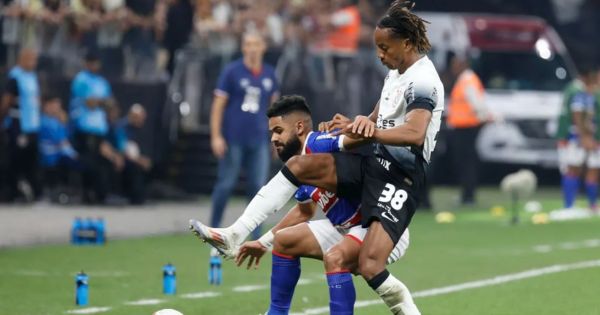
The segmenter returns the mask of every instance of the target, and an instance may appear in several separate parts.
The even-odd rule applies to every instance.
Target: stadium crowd
[[[312,51],[330,50],[342,58],[356,53],[359,45],[364,42],[371,43],[370,33],[374,21],[384,11],[388,1],[356,1],[336,0],[332,1],[244,0],[27,0],[3,0],[2,5],[2,33],[1,48],[4,64],[14,64],[19,48],[24,46],[34,48],[40,52],[41,64],[46,70],[61,71],[68,75],[75,75],[81,63],[83,52],[91,50],[97,51],[104,65],[103,73],[109,77],[121,77],[131,80],[160,80],[166,73],[173,72],[175,51],[187,45],[204,49],[228,59],[239,51],[238,43],[240,35],[249,29],[257,29],[268,38],[270,50],[276,55],[280,54],[285,46],[300,41]],[[335,38],[341,31],[349,37],[344,41]]]
[[[220,59],[219,67],[235,58],[239,51],[239,38],[247,31],[259,32],[267,39],[269,47],[265,62],[275,64],[284,53],[286,44],[300,46],[316,54],[325,53],[333,57],[331,67],[316,65],[314,69],[334,69],[333,73],[323,73],[328,85],[333,86],[337,69],[348,68],[350,60],[360,52],[361,43],[371,42],[370,34],[374,20],[386,7],[387,1],[282,1],[140,0],[70,0],[2,1],[2,12],[0,56],[5,69],[1,116],[3,122],[1,159],[2,175],[0,181],[2,200],[37,200],[43,197],[64,202],[70,198],[64,189],[68,187],[81,187],[80,196],[84,202],[103,203],[114,193],[125,195],[131,203],[143,203],[143,175],[151,168],[152,162],[140,152],[131,135],[144,124],[145,114],[143,105],[120,104],[111,91],[111,82],[118,79],[128,82],[167,81],[174,68],[175,51],[185,46],[204,51]],[[59,91],[50,90],[43,80],[54,76],[70,77],[71,83],[69,100],[61,99]],[[128,108],[128,113],[122,116],[118,111]]]

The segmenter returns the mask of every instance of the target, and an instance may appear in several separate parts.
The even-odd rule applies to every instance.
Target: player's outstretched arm
[[[278,231],[287,227],[293,226],[307,221],[314,217],[316,210],[316,206],[312,201],[307,203],[298,203],[291,209],[288,212],[275,227],[274,227],[257,240],[246,242],[240,247],[239,253],[236,258],[236,262],[237,266],[241,266],[247,258],[248,260],[247,269],[250,269],[254,264],[254,268],[258,268],[261,258],[272,245],[274,238],[274,234]]]
[[[427,128],[431,119],[432,114],[429,110],[417,108],[410,111],[406,114],[405,123],[399,126],[387,129],[376,129],[373,136],[374,141],[382,144],[399,146],[408,145],[412,145],[419,146],[423,144],[425,140]]]

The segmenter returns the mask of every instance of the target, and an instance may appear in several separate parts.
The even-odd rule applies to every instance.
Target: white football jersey
[[[405,124],[407,109],[412,107],[421,108],[433,108],[432,116],[427,129],[424,143],[422,147],[406,147],[383,145],[386,151],[398,162],[404,166],[414,166],[416,155],[420,154],[428,164],[436,143],[436,136],[440,128],[442,112],[444,108],[444,90],[443,85],[433,64],[428,57],[424,56],[411,66],[401,75],[397,70],[389,71],[384,84],[379,102],[379,107],[377,123],[377,128],[386,129],[395,127]]]

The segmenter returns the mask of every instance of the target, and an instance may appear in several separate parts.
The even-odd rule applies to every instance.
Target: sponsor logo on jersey
[[[338,199],[338,198],[334,193],[320,189],[315,189],[315,190],[311,196],[311,198],[316,204],[317,202],[317,206],[321,208],[324,213],[326,213],[337,203]]]
[[[336,137],[337,136],[334,136],[328,133],[324,133],[326,134],[322,134],[318,136],[317,136],[315,140],[330,139],[332,139]]]
[[[389,165],[390,167],[391,162],[386,160],[382,158],[377,158],[377,159],[382,166],[387,170],[389,171]]]

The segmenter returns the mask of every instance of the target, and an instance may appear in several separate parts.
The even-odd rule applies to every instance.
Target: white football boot
[[[223,228],[211,228],[196,220],[192,219],[189,221],[190,229],[198,238],[214,247],[225,259],[232,259],[236,257],[239,251],[239,245],[235,234],[227,229]]]

